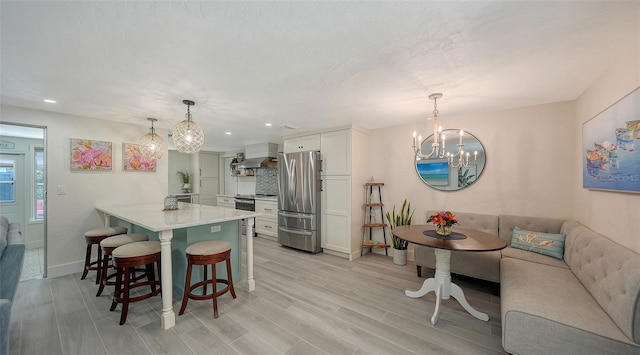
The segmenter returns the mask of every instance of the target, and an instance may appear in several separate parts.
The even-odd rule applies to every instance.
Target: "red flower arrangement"
[[[435,212],[427,218],[427,222],[431,222],[437,226],[445,226],[450,227],[458,223],[457,217],[449,211],[444,212]]]

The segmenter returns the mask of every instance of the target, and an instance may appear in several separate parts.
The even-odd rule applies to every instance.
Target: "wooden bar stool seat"
[[[95,297],[101,296],[105,286],[115,286],[115,281],[108,281],[116,276],[116,273],[108,275],[109,266],[114,266],[109,264],[109,260],[113,250],[123,245],[136,242],[149,240],[147,234],[122,234],[103,239],[100,243],[100,247],[102,251],[100,286]]]
[[[101,275],[101,264],[102,258],[101,253],[100,242],[104,239],[113,236],[127,233],[127,228],[123,227],[97,227],[86,231],[84,236],[87,245],[85,257],[84,271],[81,277],[82,280],[86,278],[88,272],[93,270],[97,271],[96,276],[96,284],[99,284]],[[97,260],[92,263],[91,260],[92,249],[93,245],[97,245]]]
[[[230,257],[231,249],[231,244],[226,241],[221,241],[213,240],[194,243],[190,245],[186,248],[186,254],[188,263],[182,304],[179,314],[182,315],[186,309],[188,299],[202,300],[213,299],[214,318],[218,318],[217,298],[222,295],[230,291],[234,300],[236,296],[233,285]],[[190,284],[193,265],[203,265],[203,280],[192,285]],[[216,275],[216,264],[223,261],[226,262],[227,279],[218,279]],[[211,264],[212,272],[212,279],[207,279],[207,266]],[[202,287],[202,295],[197,295],[193,293],[194,289]],[[217,282],[228,285],[221,290],[217,290]],[[212,293],[208,294],[206,293],[208,285],[212,285]]]
[[[110,310],[113,311],[116,307],[118,303],[122,303],[122,310],[119,324],[123,325],[126,321],[129,303],[141,301],[157,295],[161,293],[161,250],[159,241],[142,241],[125,244],[114,249],[111,254],[113,265],[116,270],[116,277],[115,290],[112,303]],[[132,271],[141,266],[145,267],[147,281],[137,282],[131,279]],[[134,297],[130,297],[130,290],[136,288],[146,286],[150,286],[150,292]],[[154,264],[157,268],[159,279],[155,278]]]

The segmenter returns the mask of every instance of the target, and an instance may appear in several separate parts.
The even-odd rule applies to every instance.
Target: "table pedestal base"
[[[468,313],[481,320],[486,321],[490,320],[487,314],[478,311],[469,305],[461,288],[456,284],[451,282],[450,265],[451,250],[435,249],[436,261],[436,266],[435,277],[425,280],[422,286],[419,290],[415,291],[406,290],[405,295],[412,298],[418,298],[423,296],[430,292],[434,291],[436,295],[436,304],[433,316],[431,318],[431,323],[435,325],[437,321],[440,309],[441,299],[449,299],[451,295],[457,300]]]

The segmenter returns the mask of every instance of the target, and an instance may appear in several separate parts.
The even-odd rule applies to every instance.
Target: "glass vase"
[[[453,226],[451,225],[447,225],[443,226],[439,225],[436,225],[436,230],[437,234],[442,235],[451,235]]]

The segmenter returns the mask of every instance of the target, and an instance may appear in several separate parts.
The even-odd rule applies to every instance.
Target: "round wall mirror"
[[[462,155],[458,154],[452,157],[447,158],[447,152],[451,156],[458,152],[460,141],[460,130],[456,129],[447,129],[442,131],[441,137],[444,136],[444,158],[437,158],[435,154],[428,159],[420,159],[416,157],[415,165],[417,174],[423,182],[434,189],[446,191],[456,191],[467,187],[473,184],[480,176],[484,169],[486,161],[486,153],[480,141],[472,134],[465,132],[462,137]],[[421,142],[422,154],[428,155],[432,150],[433,134]],[[442,139],[440,139],[440,149],[442,153]]]

